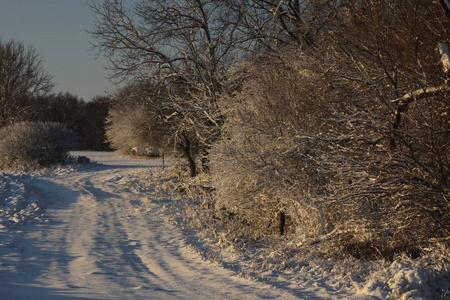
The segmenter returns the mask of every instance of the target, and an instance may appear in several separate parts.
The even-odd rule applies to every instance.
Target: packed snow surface
[[[158,211],[158,204],[152,203],[151,195],[147,197],[135,189],[132,181],[127,180],[128,174],[144,174],[162,166],[160,160],[142,160],[120,159],[108,153],[83,153],[99,163],[80,166],[71,170],[54,170],[48,174],[12,174],[0,173],[0,222],[0,299],[211,299],[215,298],[242,299],[267,298],[291,298],[289,294],[265,284],[241,278],[230,271],[202,259],[198,253],[190,248],[181,231],[167,222]]]
[[[219,256],[210,254],[201,244],[210,245],[217,243],[187,229],[183,231],[173,223],[179,212],[174,199],[167,199],[151,189],[160,181],[153,181],[163,167],[162,159],[134,159],[120,158],[111,153],[81,152],[72,155],[87,156],[96,163],[78,165],[32,173],[0,173],[0,300],[5,299],[293,299],[450,299],[449,278],[445,272],[436,277],[435,268],[428,268],[426,259],[404,263],[400,261],[386,262],[355,262],[348,264],[331,260],[315,260],[312,256],[298,254],[299,247],[286,243],[283,256],[278,251],[245,249],[245,254],[221,248]]]

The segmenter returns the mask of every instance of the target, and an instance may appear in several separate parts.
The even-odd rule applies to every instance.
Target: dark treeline
[[[105,151],[110,150],[110,146],[105,137],[105,122],[111,100],[110,96],[99,96],[95,97],[90,101],[86,101],[76,96],[69,93],[54,94],[42,95],[31,98],[28,113],[22,115],[22,121],[47,122],[56,122],[65,125],[67,128],[77,132],[80,138],[79,149],[84,150]]]

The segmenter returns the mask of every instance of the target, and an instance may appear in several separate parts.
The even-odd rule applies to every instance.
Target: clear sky
[[[86,0],[0,0],[0,40],[6,41],[13,39],[34,47],[39,55],[43,58],[43,64],[46,71],[53,77],[53,81],[56,85],[52,92],[68,92],[87,101],[96,96],[104,95],[115,90],[115,86],[106,79],[108,71],[104,68],[107,64],[107,60],[102,57],[96,59],[96,51],[89,51],[91,47],[90,42],[94,40],[85,30],[92,29],[94,16]]]

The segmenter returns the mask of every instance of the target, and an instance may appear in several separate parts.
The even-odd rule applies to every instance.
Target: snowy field
[[[150,184],[144,187],[145,182],[152,180],[152,172],[162,169],[162,159],[131,159],[115,157],[112,153],[77,152],[71,154],[87,156],[96,163],[59,168],[39,173],[25,174],[0,173],[0,299],[289,299],[293,298],[310,299],[379,299],[390,298],[413,299],[434,299],[438,297],[447,297],[448,283],[442,279],[436,280],[429,270],[400,262],[389,263],[384,267],[377,268],[370,274],[345,273],[332,263],[318,265],[312,261],[307,263],[302,262],[282,273],[270,272],[263,274],[268,280],[254,280],[238,275],[235,268],[226,267],[226,261],[233,254],[223,252],[223,262],[205,259],[196,246],[190,245],[196,238],[174,226],[161,212],[170,199],[161,199],[153,193]],[[271,257],[261,257],[266,262],[270,262]],[[235,260],[241,260],[240,255]]]

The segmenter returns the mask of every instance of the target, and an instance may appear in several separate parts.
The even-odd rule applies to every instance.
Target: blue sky
[[[86,100],[90,100],[95,96],[104,95],[115,90],[114,85],[107,80],[108,71],[104,68],[107,64],[107,60],[102,57],[96,59],[96,51],[90,51],[92,38],[85,30],[92,29],[94,16],[86,0],[0,0],[0,38],[3,42],[13,38],[27,45],[32,45],[43,59],[44,67],[49,74],[53,76],[53,80],[56,85],[53,92],[68,92]]]

